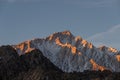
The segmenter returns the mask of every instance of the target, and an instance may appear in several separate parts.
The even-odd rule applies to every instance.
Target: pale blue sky
[[[112,46],[120,49],[120,46],[114,43],[115,41],[119,42],[120,40],[119,36],[120,32],[117,31],[117,35],[113,35],[109,37],[111,38],[110,43],[107,39],[109,38],[103,37],[105,38],[100,40],[106,40],[103,42],[98,40],[99,41],[95,41],[99,38],[96,39],[96,35],[99,34],[109,31],[110,29],[120,25],[120,1],[118,0],[0,0],[0,45],[7,44],[15,44],[29,39],[46,37],[54,32],[62,31],[66,30],[70,30],[75,36],[79,35],[85,39],[86,39],[91,42],[92,42],[96,45],[98,45],[98,43],[105,44],[109,46]],[[118,34],[118,37],[113,39],[114,36],[117,36]],[[120,28],[116,28],[119,29],[120,31]],[[109,42],[104,42],[106,41],[108,41]]]

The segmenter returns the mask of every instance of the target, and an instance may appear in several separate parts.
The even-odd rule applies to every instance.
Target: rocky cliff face
[[[24,54],[19,56],[15,49],[10,46],[3,46],[1,47],[0,48],[0,80],[120,80],[120,73],[115,72],[113,73],[109,71],[92,71],[76,72],[68,73],[64,72],[57,67],[52,63],[51,64],[50,60],[43,56],[43,54],[40,50],[36,49],[33,50]],[[92,60],[91,62],[93,62]]]
[[[48,58],[51,62],[65,72],[72,72],[74,71],[79,72],[83,72],[85,70],[99,70],[103,71],[104,70],[108,70],[118,72],[120,72],[120,52],[115,49],[110,47],[102,46],[98,48],[97,48],[91,43],[90,43],[83,39],[79,36],[75,37],[70,31],[64,31],[62,32],[58,32],[51,35],[44,39],[37,39],[26,41],[17,45],[15,45],[13,46],[17,52],[21,55],[34,49],[38,49],[42,51],[43,55]]]

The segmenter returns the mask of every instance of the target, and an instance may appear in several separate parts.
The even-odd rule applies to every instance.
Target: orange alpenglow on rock
[[[89,43],[88,46],[88,48],[92,49],[93,47],[92,43]]]
[[[31,48],[30,45],[30,41],[25,41],[25,42],[18,45],[17,45],[15,49],[20,49],[22,51],[21,54],[29,52],[35,49],[33,48]],[[26,48],[26,49],[25,50],[25,48]]]
[[[62,32],[63,35],[67,35],[70,36],[71,34],[72,33],[68,30]]]
[[[49,40],[52,40],[53,39],[53,35],[54,34],[50,35]]]
[[[76,47],[71,47],[72,51],[72,53],[76,53],[76,49],[77,51]]]
[[[82,38],[80,36],[76,36],[75,39],[76,43],[78,41],[82,41]]]
[[[116,55],[117,62],[118,60],[120,63],[120,55]]]
[[[71,49],[71,52],[75,54],[77,50],[76,47],[71,45],[72,44],[66,43],[65,44],[61,43],[61,42],[59,38],[58,37],[55,41],[57,45],[61,46],[62,47],[67,47]]]
[[[59,38],[60,37],[56,38],[55,42],[56,42],[57,45],[62,45],[59,39]]]
[[[90,48],[88,49],[92,49],[93,48],[93,44],[92,43],[88,43],[86,40],[82,40],[81,44],[85,47]]]
[[[115,53],[118,52],[117,49],[110,47],[109,46],[108,51]]]
[[[85,47],[88,43],[86,40],[82,40],[81,44]]]
[[[31,51],[35,49],[33,48],[31,48],[30,45],[30,41],[28,41],[25,43],[29,45],[27,45],[27,50],[24,52],[26,53]]]
[[[102,71],[106,69],[104,66],[100,66],[97,64],[96,63],[92,58],[90,61],[91,65],[92,63],[93,69],[94,70],[101,70]]]

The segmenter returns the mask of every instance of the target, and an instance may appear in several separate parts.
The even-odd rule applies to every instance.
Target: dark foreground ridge
[[[61,70],[54,65],[54,64],[50,62],[50,60],[43,56],[43,55],[41,51],[37,49],[33,50],[32,51],[20,56],[18,54],[11,46],[3,46],[1,47],[0,48],[0,80],[120,80],[120,73],[116,72],[111,72],[106,70],[101,72],[102,71],[88,71],[80,72],[66,73]]]

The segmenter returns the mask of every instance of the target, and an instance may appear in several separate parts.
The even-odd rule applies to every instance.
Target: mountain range
[[[116,49],[111,47],[101,46],[97,48],[91,43],[85,40],[81,37],[79,36],[75,36],[69,31],[64,31],[62,32],[56,32],[45,38],[37,38],[32,40],[28,40],[18,44],[12,45],[1,46],[0,49],[0,80],[120,80],[120,52]]]
[[[72,72],[74,71],[79,72],[83,72],[85,70],[101,70],[101,71],[105,70],[109,70],[114,72],[120,72],[120,51],[116,50],[115,48],[103,46],[97,47],[99,48],[95,47],[92,43],[90,43],[83,39],[79,36],[75,37],[70,31],[65,31],[61,32],[58,32],[53,34],[49,36],[44,39],[38,38],[31,40],[26,41],[16,45],[13,45],[13,48],[17,51],[19,55],[21,55],[25,54],[25,53],[35,49],[39,49],[43,54],[46,57],[55,65],[65,72]]]

